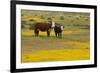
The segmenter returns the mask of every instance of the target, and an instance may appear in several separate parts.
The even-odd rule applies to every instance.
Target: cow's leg
[[[34,33],[36,37],[37,32],[36,34],[36,29],[34,29]]]
[[[39,29],[37,32],[37,36],[39,36]]]
[[[58,39],[60,35],[58,32]]]
[[[34,32],[35,36],[38,36],[39,34],[39,30],[35,29]]]
[[[55,36],[57,37],[57,32],[55,32]]]
[[[50,30],[47,30],[47,35],[49,38],[50,34]]]

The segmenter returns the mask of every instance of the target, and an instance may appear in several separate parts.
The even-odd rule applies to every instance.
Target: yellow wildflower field
[[[23,63],[28,62],[39,62],[52,61],[62,61],[75,60],[85,60],[90,59],[90,53],[89,49],[72,49],[74,50],[70,49],[63,49],[61,50],[46,50],[40,51],[36,53],[22,54],[22,61]]]
[[[69,61],[74,60],[86,60],[90,59],[90,45],[89,41],[85,40],[84,42],[84,38],[82,39],[79,37],[81,36],[77,37],[77,38],[82,40],[82,41],[76,39],[76,36],[74,39],[69,39],[74,37],[70,36],[74,33],[75,34],[80,33],[78,34],[82,33],[86,33],[86,31],[81,31],[83,30],[77,31],[64,31],[63,34],[63,38],[61,39],[55,38],[54,32],[51,32],[51,37],[46,37],[46,32],[42,32],[38,33],[40,34],[40,37],[34,37],[34,31],[32,30],[24,30],[26,31],[22,31],[22,38],[23,36],[22,41],[22,63],[31,62],[38,62],[53,61],[67,61],[71,60]],[[70,35],[69,37],[67,36]]]

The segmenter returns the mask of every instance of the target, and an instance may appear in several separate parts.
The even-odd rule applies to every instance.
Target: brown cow
[[[51,29],[55,27],[55,22],[51,21],[52,22],[36,22],[34,25],[34,30],[35,36],[38,36],[39,35],[39,31],[46,32],[47,32],[47,35],[49,38]]]

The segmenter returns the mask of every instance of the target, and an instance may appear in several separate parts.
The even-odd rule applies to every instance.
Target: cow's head
[[[64,26],[62,24],[60,28],[62,29],[60,30],[64,30]]]
[[[51,27],[54,28],[55,26],[55,22],[53,20],[52,23]]]

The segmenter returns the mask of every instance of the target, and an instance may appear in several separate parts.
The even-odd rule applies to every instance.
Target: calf
[[[61,38],[62,38],[62,32],[64,28],[64,26],[59,24],[56,24],[54,28],[55,33],[56,37]]]

